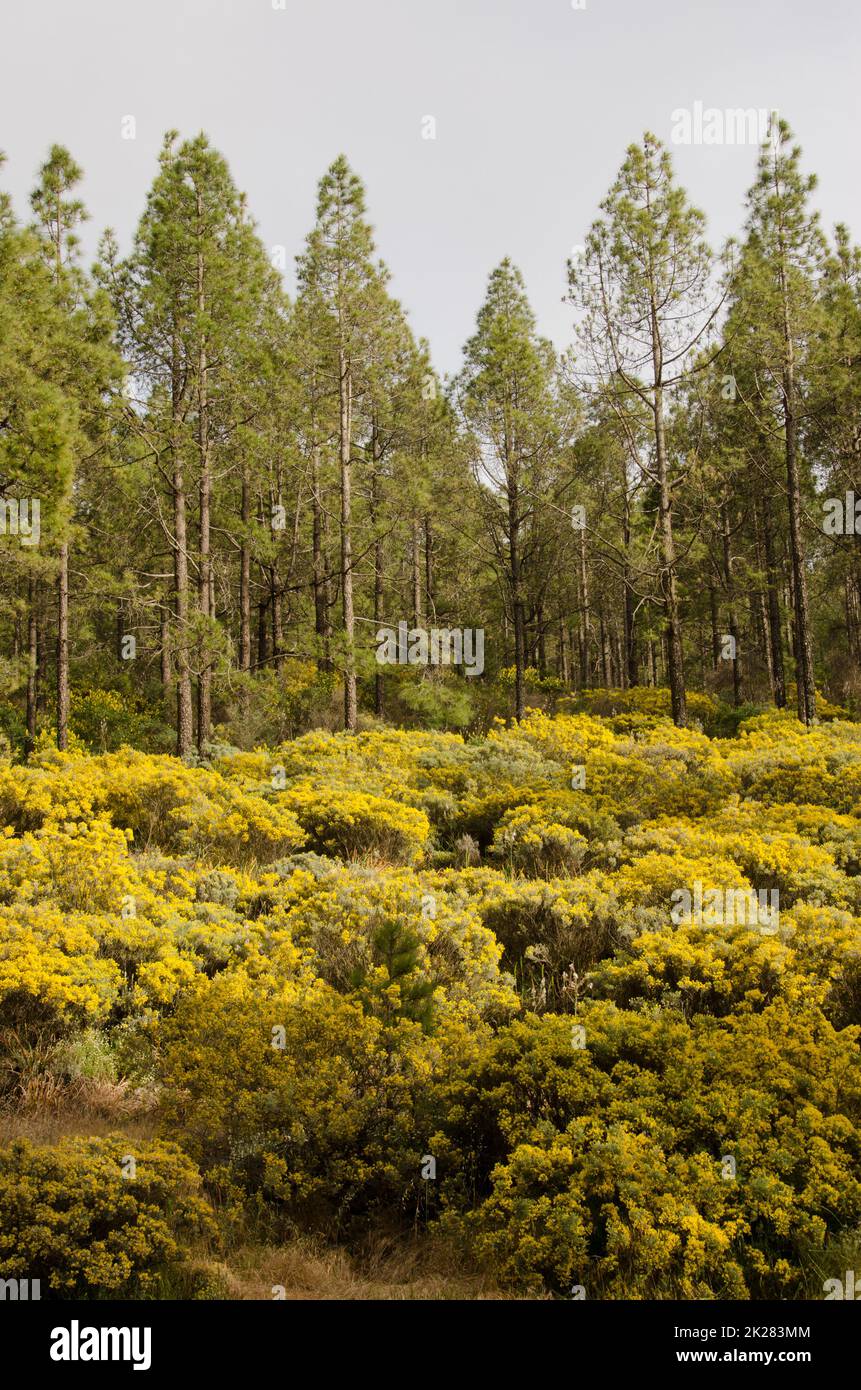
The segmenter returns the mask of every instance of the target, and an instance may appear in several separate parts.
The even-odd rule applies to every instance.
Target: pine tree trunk
[[[571,683],[571,671],[570,632],[563,618],[560,622],[561,680],[567,688]]]
[[[374,533],[373,561],[374,569],[373,612],[375,632],[378,631],[383,619],[384,583],[384,550],[383,539],[379,531],[380,476],[377,427],[374,419],[370,444],[371,462],[371,472],[369,506],[371,523]],[[374,692],[374,707],[376,716],[382,719],[384,710],[384,686],[381,665],[376,662],[375,669]]]
[[[422,609],[421,582],[421,522],[418,517],[414,517],[412,523],[411,557],[413,625],[415,629],[423,627],[424,621]]]
[[[166,696],[171,684],[171,672],[169,638],[169,614],[166,600],[161,600],[159,617],[160,625],[160,669],[163,691]]]
[[[199,609],[204,618],[211,616],[211,581],[210,518],[212,489],[209,436],[208,359],[206,340],[201,328],[198,351],[198,450],[200,477],[199,488],[199,528],[200,536],[199,579]],[[205,650],[200,651],[198,664],[199,668],[197,692],[198,719],[197,736],[198,749],[202,752],[211,730],[211,670],[208,665]],[[203,254],[198,250],[197,261],[197,306],[201,322],[206,311]],[[199,219],[202,215],[201,196],[198,192],[197,208]]]
[[[318,670],[328,672],[333,668],[331,653],[331,596],[323,543],[324,534],[320,471],[320,447],[315,445],[312,452],[312,577],[315,617],[315,631],[319,645]]]
[[[656,466],[659,496],[659,532],[662,562],[660,584],[665,620],[665,636],[672,715],[675,724],[681,728],[687,725],[687,712],[681,628],[676,579],[676,562],[672,521],[672,503],[669,479],[663,411],[663,391],[661,385],[660,345],[657,336],[657,318],[654,305],[652,310],[654,350],[656,362],[655,374],[654,421],[656,452]]]
[[[782,233],[779,238],[779,272],[783,317],[783,346],[784,350],[782,380],[790,547],[794,597],[797,700],[799,719],[806,724],[813,722],[816,716],[815,686],[804,545],[802,531],[802,515],[800,473],[797,448],[797,393],[795,371],[795,353],[785,266],[785,251]]]
[[[267,625],[268,599],[261,599],[258,605],[257,638],[257,652],[256,663],[259,668],[263,668],[268,661],[268,629]]]
[[[26,711],[26,722],[27,728],[26,749],[27,757],[34,751],[36,736],[38,688],[38,629],[36,607],[36,586],[32,578],[28,584],[28,653]]]
[[[433,547],[432,525],[430,516],[426,515],[424,519],[425,578],[425,592],[427,609],[429,614],[435,614],[434,597]]]
[[[379,628],[383,615],[383,543],[381,538],[377,537],[374,547],[374,612],[375,630]],[[378,663],[375,674],[375,713],[378,718],[382,718],[384,713],[384,692],[382,672]]]
[[[339,350],[339,417],[341,496],[341,544],[342,606],[345,644],[344,687],[344,725],[347,732],[355,732],[357,727],[357,690],[355,666],[355,626],[353,584],[352,551],[351,447],[352,439],[352,380],[350,366],[342,346]]]
[[[526,630],[525,611],[522,593],[520,563],[520,521],[517,483],[513,476],[513,470],[509,467],[506,472],[509,480],[508,491],[509,580],[511,592],[515,650],[515,718],[518,723],[523,720],[525,711],[524,672],[526,664]]]
[[[239,667],[242,672],[249,672],[251,664],[251,549],[249,535],[249,528],[251,516],[251,504],[250,489],[246,471],[243,469],[241,484],[241,508],[242,536],[240,550],[239,596],[240,622],[239,645]]]
[[[779,587],[780,581],[774,551],[774,541],[770,514],[767,502],[761,509],[761,524],[767,584],[766,590],[767,598],[768,627],[771,658],[773,700],[776,708],[784,708],[786,704],[786,691]]]
[[[46,710],[48,681],[48,666],[46,624],[44,614],[37,609],[37,633],[36,637],[37,653],[37,673],[36,706],[38,713],[44,714]]]
[[[632,586],[629,559],[631,536],[631,513],[627,467],[623,457],[622,466],[623,512],[623,528],[622,533],[624,557],[623,569],[624,603],[623,610],[624,632],[624,644],[623,685],[634,688],[638,683],[638,660],[636,646],[635,621],[635,594]]]
[[[581,688],[586,689],[589,683],[590,667],[591,621],[585,528],[580,530],[580,678]]]
[[[719,668],[720,654],[720,643],[717,596],[714,583],[709,580],[709,606],[713,673],[717,674]]]
[[[788,364],[784,373],[785,441],[790,547],[793,580],[795,627],[797,701],[799,719],[806,724],[813,722],[816,716],[815,688],[805,556],[802,532],[802,514],[799,467],[798,462],[794,371],[791,337],[788,343]]]
[[[283,671],[284,661],[283,650],[284,646],[283,633],[283,601],[278,574],[277,565],[270,566],[269,576],[271,600],[273,653],[275,667],[278,672]]]
[[[188,642],[189,602],[189,579],[187,545],[186,499],[182,466],[179,450],[174,448],[173,492],[174,510],[174,574],[177,627],[176,661],[177,673],[177,755],[182,758],[189,757],[193,741],[192,694]]]
[[[613,635],[613,657],[617,675],[617,682],[620,688],[628,690],[628,668],[625,660],[623,639],[614,624]]]
[[[57,663],[57,747],[61,750],[68,749],[68,726],[70,701],[69,678],[69,545],[65,541],[60,548],[59,572],[57,581],[58,601]]]
[[[613,683],[612,674],[612,662],[609,639],[604,618],[603,605],[599,609],[599,637],[601,657],[601,664],[603,684],[605,689],[610,689]]]
[[[739,646],[739,632],[735,608],[735,598],[731,558],[729,521],[725,504],[721,509],[723,561],[728,608],[729,635],[733,638],[734,651],[732,665],[734,706],[738,707],[741,703],[741,684]]]

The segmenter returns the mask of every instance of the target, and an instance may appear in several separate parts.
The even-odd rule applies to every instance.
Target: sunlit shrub
[[[411,863],[420,859],[430,832],[430,825],[424,813],[388,798],[373,796],[358,790],[335,791],[319,787],[310,781],[302,781],[283,793],[283,804],[306,833],[310,848],[324,854],[333,854],[346,859],[373,856],[392,863]]]

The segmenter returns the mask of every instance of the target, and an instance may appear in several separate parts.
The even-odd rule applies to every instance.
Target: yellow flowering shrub
[[[806,729],[786,713],[754,715],[697,705],[695,717],[721,737],[671,724],[662,692],[592,692],[557,717],[533,709],[518,727],[497,721],[486,738],[381,728],[352,736],[317,731],[270,749],[217,749],[206,767],[123,748],[97,756],[40,745],[26,765],[0,761],[0,1089],[11,1106],[34,1071],[55,1069],[89,1038],[115,1078],[158,1093],[160,1124],[200,1163],[212,1195],[246,1203],[245,1218],[335,1231],[354,1221],[400,1224],[421,1204],[426,1220],[443,1220],[506,1285],[536,1293],[586,1287],[588,1297],[801,1297],[817,1284],[811,1273],[858,1224],[859,1028],[861,1021],[861,728],[838,716]],[[91,1267],[57,1236],[51,1255],[75,1289],[114,1290],[121,1257]],[[54,1213],[53,1170],[30,1158]],[[733,913],[766,899],[778,910],[763,920]],[[78,1156],[97,1192],[101,1160]],[[438,1182],[420,1177],[427,1155],[437,1159]],[[103,1210],[119,1222],[111,1187]]]
[[[37,1146],[22,1140],[0,1148],[0,1278],[40,1280],[44,1296],[78,1299],[97,1298],[134,1299],[157,1293],[184,1259],[183,1245],[190,1238],[215,1240],[216,1229],[211,1209],[202,1195],[200,1173],[175,1143],[137,1141],[117,1135],[102,1139],[65,1138],[51,1146]]]
[[[758,817],[749,818],[743,805],[736,816],[727,822],[718,818],[701,823],[666,817],[644,823],[625,837],[620,856],[631,863],[635,876],[647,855],[676,856],[685,863],[679,883],[689,883],[705,876],[689,865],[698,855],[711,861],[719,858],[724,867],[730,860],[750,884],[778,890],[782,907],[800,898],[815,903],[831,902],[835,905],[848,907],[859,902],[857,882],[837,866],[829,850],[791,832],[758,828]],[[735,886],[735,875],[728,871],[729,877],[712,879],[713,883],[724,882],[727,887]],[[626,867],[621,874],[626,881],[631,875]]]
[[[514,870],[536,876],[547,877],[577,872],[584,859],[588,842],[578,830],[548,817],[544,806],[532,803],[507,811],[497,825],[491,846],[491,853]]]
[[[468,1019],[501,1015],[518,1007],[517,997],[500,968],[502,945],[483,922],[478,905],[458,891],[456,874],[404,871],[375,872],[367,869],[357,872],[333,864],[317,876],[297,868],[272,892],[276,902],[264,921],[271,937],[282,927],[281,943],[273,947],[270,967],[279,978],[292,978],[297,948],[311,973],[344,991],[374,964],[373,937],[384,923],[397,923],[416,938],[412,977],[432,991],[434,1018],[450,1011]]]
[[[761,1012],[685,1021],[676,1013],[637,1014],[598,1000],[582,1012],[586,1046],[573,1046],[571,1017],[530,1015],[503,1028],[454,1082],[439,1133],[433,1136],[446,1226],[465,1237],[504,1283],[523,1292],[571,1294],[578,1285],[588,1298],[821,1298],[821,1270],[831,1243],[858,1226],[861,1215],[861,1178],[854,1156],[861,1113],[861,1071],[857,1052],[858,1028],[838,1033],[813,1009],[776,1000]]]
[[[838,812],[855,814],[861,806],[861,725],[838,721],[807,728],[796,719],[763,715],[742,723],[737,740],[727,741],[725,757],[746,797],[766,803],[806,803],[827,806]]]
[[[186,767],[174,757],[149,755],[126,748],[94,758],[79,754],[42,754],[33,767],[0,768],[0,819],[18,831],[39,828],[47,821],[82,821],[101,811],[117,829],[131,831],[137,850],[157,846],[170,851],[224,859],[241,865],[253,862],[269,862],[301,846],[305,840],[294,816],[270,794],[252,794],[208,769]]]
[[[372,795],[363,791],[335,791],[320,787],[310,780],[302,780],[283,793],[283,804],[306,833],[310,848],[320,853],[348,859],[370,856],[392,863],[412,863],[420,860],[430,833],[430,823],[423,812],[389,798]]]
[[[393,1031],[321,981],[309,988],[268,987],[239,970],[195,985],[161,1027],[163,1106],[166,1124],[205,1169],[212,1184],[251,1191],[318,1226],[330,1226],[345,1216],[400,1197],[418,1179],[423,1141],[421,1111],[430,1081],[432,1053],[418,1025],[402,1019]]]
[[[123,897],[132,890],[136,875],[129,858],[127,835],[101,816],[85,822],[47,820],[38,831],[25,833],[19,840],[8,836],[0,841],[0,872],[3,876],[0,893],[6,902],[52,901],[66,911],[121,911]]]
[[[576,697],[560,701],[560,713],[565,713],[571,707],[601,716],[611,716],[627,712],[669,718],[671,714],[671,696],[668,688],[639,686],[626,689],[597,689],[580,691]],[[688,690],[687,695],[689,720],[707,723],[713,719],[717,712],[717,705],[712,698],[699,692]]]
[[[0,1035],[8,1031],[27,1036],[46,1031],[53,1036],[77,1026],[83,1027],[106,1018],[121,986],[121,975],[116,963],[102,956],[92,920],[87,915],[63,912],[46,905],[0,908]]]

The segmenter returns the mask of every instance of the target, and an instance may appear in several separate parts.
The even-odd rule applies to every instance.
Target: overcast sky
[[[826,228],[841,219],[861,238],[859,168],[861,3],[850,0],[590,0],[578,11],[569,0],[274,0],[169,0],[2,0],[0,142],[9,159],[0,177],[23,215],[36,170],[52,141],[66,144],[85,171],[83,194],[89,209],[88,253],[105,225],[113,225],[126,249],[155,169],[162,133],[171,126],[190,136],[203,128],[227,158],[266,244],[286,246],[288,288],[293,289],[293,260],[313,219],[316,180],[341,150],[365,182],[379,249],[416,333],[429,338],[436,367],[455,371],[493,266],[506,254],[521,266],[541,329],[562,349],[569,341],[570,312],[563,304],[566,256],[581,242],[630,142],[648,128],[670,143],[676,108],[776,108],[789,120],[820,183],[816,196]],[[749,145],[672,146],[678,173],[694,201],[706,211],[713,244],[739,229],[757,152]],[[134,116],[136,139],[122,139],[122,120]],[[423,117],[436,121],[436,139],[423,139]]]

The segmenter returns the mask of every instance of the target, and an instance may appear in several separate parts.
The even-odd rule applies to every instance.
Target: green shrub
[[[861,1204],[857,1151],[861,1090],[856,1028],[837,1033],[818,1011],[779,1001],[760,1013],[686,1023],[670,1010],[656,1016],[625,1011],[603,1002],[586,1005],[580,1019],[529,1016],[502,1029],[474,1066],[465,1068],[450,1090],[442,1132],[433,1137],[447,1222],[464,1236],[502,1282],[523,1292],[568,1294],[579,1283],[590,1298],[800,1298],[811,1284],[811,1263],[824,1263],[832,1243],[858,1226]]]
[[[237,971],[199,984],[185,995],[174,1018],[162,1021],[163,1120],[205,1170],[209,1181],[228,1193],[238,1192],[322,1230],[384,1202],[398,1205],[419,1173],[423,1127],[416,1118],[427,1079],[420,1025],[402,1019],[388,1030],[356,1002],[319,983],[308,990],[274,988]]]
[[[64,1138],[50,1148],[19,1140],[0,1150],[0,1277],[40,1280],[43,1294],[69,1298],[139,1298],[156,1293],[183,1263],[182,1243],[193,1237],[215,1238],[212,1210],[200,1194],[201,1182],[197,1169],[174,1143],[144,1143],[116,1135],[105,1138]]]

